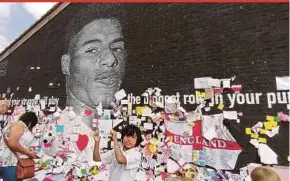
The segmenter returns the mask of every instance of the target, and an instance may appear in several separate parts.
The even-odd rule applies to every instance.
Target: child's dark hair
[[[136,133],[137,138],[135,147],[139,146],[141,144],[142,140],[141,130],[136,126],[131,124],[129,125],[128,125],[124,128],[122,129],[121,134],[121,139],[124,140],[122,139],[126,136],[134,136]]]
[[[18,119],[20,120],[25,123],[25,124],[28,128],[31,132],[33,128],[38,122],[38,118],[37,115],[33,112],[26,112]]]

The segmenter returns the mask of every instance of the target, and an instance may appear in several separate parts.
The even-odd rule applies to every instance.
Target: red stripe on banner
[[[195,2],[214,3],[213,2],[234,3],[232,2],[241,3],[289,3],[289,0],[65,0],[61,1],[49,0],[42,1],[38,0],[31,0],[28,2],[111,2],[109,3],[116,2],[134,2],[138,3],[149,2],[164,2],[171,3],[178,2],[182,3]],[[27,0],[12,0],[10,1],[5,1],[8,2],[27,2]]]
[[[202,137],[202,128],[201,121],[199,120],[194,122],[193,131],[193,137],[204,139]],[[204,148],[202,147],[203,145],[198,143],[198,140],[195,141],[197,142],[193,144],[193,150],[201,150]],[[201,142],[202,144],[202,139]]]

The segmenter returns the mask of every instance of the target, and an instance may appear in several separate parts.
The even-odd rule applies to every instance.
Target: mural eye
[[[110,49],[114,52],[122,52],[123,50],[123,48],[115,47],[114,47]]]
[[[124,48],[122,47],[111,47],[111,51],[115,53],[120,53],[124,51]]]
[[[86,53],[99,54],[100,53],[100,49],[98,48],[89,48],[86,52]]]

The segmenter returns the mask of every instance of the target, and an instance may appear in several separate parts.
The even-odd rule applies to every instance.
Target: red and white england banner
[[[185,122],[167,122],[166,127],[166,135],[172,140],[173,144],[179,145],[183,153],[182,155],[184,159],[188,162],[193,162],[193,150],[199,150],[197,151],[204,150],[205,152],[205,158],[199,158],[205,160],[205,165],[213,167],[217,169],[228,169],[226,170],[234,169],[238,156],[242,149],[229,132],[223,125],[219,127],[219,123],[215,128],[216,132],[216,137],[210,140],[206,140],[202,135],[202,128],[201,121],[196,121],[194,127],[190,126]],[[205,116],[203,119],[210,119],[214,122],[223,122],[217,118],[218,116],[211,117],[209,118]]]

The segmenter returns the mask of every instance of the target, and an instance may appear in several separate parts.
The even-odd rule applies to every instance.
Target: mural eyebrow
[[[81,45],[84,46],[91,43],[98,43],[103,42],[99,39],[93,39],[86,41]]]
[[[121,42],[124,41],[123,37],[119,37],[121,38],[114,39],[111,43]]]

